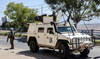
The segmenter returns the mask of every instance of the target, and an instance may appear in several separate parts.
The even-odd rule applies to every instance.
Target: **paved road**
[[[20,38],[16,37],[14,41],[15,48],[25,49],[29,49],[29,47],[28,47],[26,42],[26,38]],[[0,36],[0,45],[7,46],[11,47],[10,46],[10,43],[8,43],[10,42],[6,43],[7,37],[5,36]]]
[[[59,53],[54,51],[49,50],[45,50],[45,48],[41,48],[38,53],[33,53],[29,51],[29,47],[27,46],[26,39],[24,38],[16,38],[14,42],[16,43],[14,43],[15,45],[15,49],[20,49],[22,50],[18,52],[15,54],[22,55],[23,55],[27,57],[32,57],[30,58],[34,59],[35,56],[35,59],[60,59]],[[71,59],[100,59],[100,46],[95,46],[93,50],[91,50],[89,56],[87,58],[83,58],[78,56],[71,56]],[[4,36],[0,36],[0,46],[10,47],[9,41],[6,45],[6,38],[8,38]],[[0,47],[1,50],[3,48],[1,47]],[[39,58],[39,56],[40,56],[40,57]]]

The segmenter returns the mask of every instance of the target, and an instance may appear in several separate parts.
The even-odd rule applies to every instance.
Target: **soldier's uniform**
[[[15,34],[12,28],[11,27],[9,34],[8,33],[8,38],[10,38],[10,39],[11,48],[9,49],[14,49],[14,38],[15,40],[14,34]]]

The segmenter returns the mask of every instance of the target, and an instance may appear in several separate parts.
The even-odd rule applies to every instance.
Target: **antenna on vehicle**
[[[88,30],[88,28],[84,21],[82,20],[87,30]]]

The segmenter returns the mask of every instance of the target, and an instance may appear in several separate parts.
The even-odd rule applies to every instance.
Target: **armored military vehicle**
[[[39,23],[29,23],[29,26],[27,34],[27,41],[29,48],[30,46],[30,51],[35,52],[37,52],[38,51],[40,47],[45,47],[51,49],[58,49],[61,56],[61,58],[67,58],[71,55],[69,54],[76,54],[78,53],[82,56],[87,56],[89,54],[90,50],[93,46],[93,40],[91,36],[84,34],[78,32],[73,23],[70,27],[69,23],[63,24],[64,23],[59,24],[58,20],[56,20],[56,22],[53,21],[53,16],[43,16],[43,22]],[[59,18],[55,18],[57,19]]]

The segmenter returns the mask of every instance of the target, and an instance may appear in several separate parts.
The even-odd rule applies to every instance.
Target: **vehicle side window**
[[[45,28],[41,27],[39,28],[38,29],[39,34],[40,33],[44,33],[44,29]]]
[[[47,33],[50,33],[50,31],[53,32],[53,28],[47,28]]]

